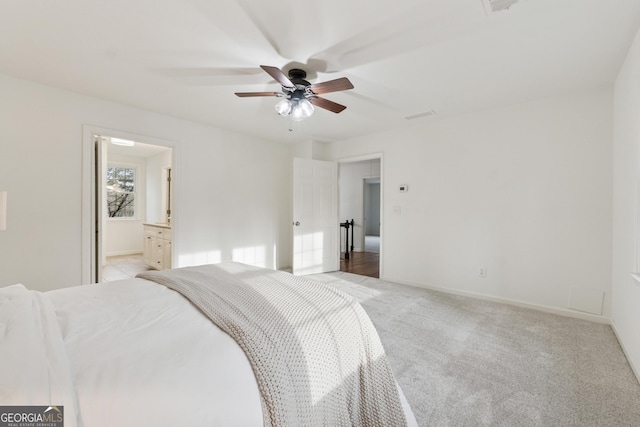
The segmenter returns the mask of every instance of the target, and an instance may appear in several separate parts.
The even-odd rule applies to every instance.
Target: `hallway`
[[[379,250],[380,240],[379,236],[365,236],[365,252],[350,252],[350,256],[348,260],[345,259],[345,254],[341,252],[340,267],[340,271],[377,278],[379,278]]]

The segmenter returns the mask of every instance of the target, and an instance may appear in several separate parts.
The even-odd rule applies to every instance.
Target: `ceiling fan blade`
[[[236,92],[235,95],[239,97],[249,97],[268,96],[280,96],[284,95],[280,92]]]
[[[294,87],[295,85],[289,79],[279,68],[265,65],[261,65],[260,67],[284,87]]]
[[[355,88],[349,79],[344,77],[337,79],[320,83],[312,84],[308,87],[315,93],[318,94],[322,94],[346,90]]]
[[[339,104],[321,97],[310,97],[309,100],[312,104],[318,107],[331,111],[335,113],[339,113],[345,109],[346,109],[346,106]]]

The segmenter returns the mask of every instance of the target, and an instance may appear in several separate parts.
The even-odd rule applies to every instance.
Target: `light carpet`
[[[395,374],[421,426],[640,426],[640,387],[610,326],[524,308],[391,283],[376,279],[342,272],[312,275],[316,279],[333,285],[355,296],[370,316],[378,331]]]

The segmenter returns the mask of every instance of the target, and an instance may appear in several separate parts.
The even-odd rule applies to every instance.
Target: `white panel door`
[[[293,273],[299,275],[327,272],[339,270],[339,228],[337,202],[338,172],[337,163],[323,161],[295,158],[294,163],[293,186]]]

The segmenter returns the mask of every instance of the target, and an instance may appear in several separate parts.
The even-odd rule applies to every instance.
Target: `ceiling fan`
[[[322,94],[346,90],[354,88],[351,82],[345,77],[325,82],[312,84],[305,80],[307,74],[304,70],[295,68],[289,70],[288,77],[277,67],[262,65],[260,67],[282,86],[282,92],[235,92],[238,97],[272,96],[284,98],[274,106],[276,110],[282,116],[290,115],[294,121],[300,121],[310,116],[313,112],[315,106],[337,113],[343,111],[347,107],[318,96]]]

